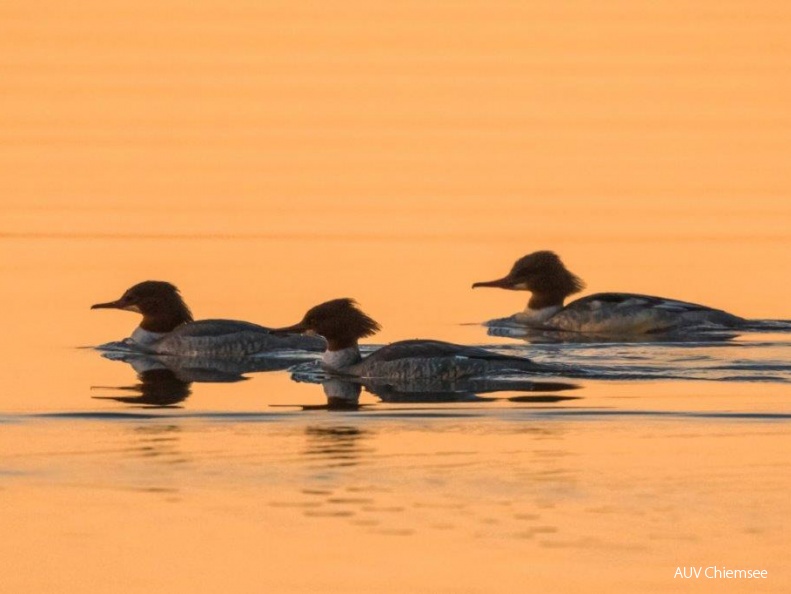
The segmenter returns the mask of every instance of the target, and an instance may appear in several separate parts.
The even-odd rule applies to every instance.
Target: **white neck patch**
[[[528,306],[524,311],[516,314],[515,317],[518,321],[534,324],[542,324],[563,309],[562,305],[558,306],[551,306],[538,309],[532,309]]]
[[[148,331],[138,326],[131,335],[131,340],[140,345],[149,346],[163,338],[168,333],[160,333]]]
[[[357,363],[361,360],[359,349],[357,346],[354,346],[334,351],[326,350],[322,357],[322,366],[330,370],[341,371],[345,368]]]

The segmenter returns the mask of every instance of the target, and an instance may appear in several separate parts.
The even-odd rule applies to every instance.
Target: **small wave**
[[[104,357],[111,360],[122,360],[126,357],[134,355],[144,355],[151,354],[149,350],[144,350],[130,341],[114,341],[91,347],[87,347],[101,352]]]
[[[748,320],[746,325],[739,329],[752,332],[791,332],[791,320],[776,320],[768,319],[766,320]]]
[[[205,411],[187,412],[182,409],[168,409],[156,409],[161,412],[137,412],[125,411],[113,412],[85,411],[71,411],[23,414],[16,416],[4,417],[17,420],[34,419],[105,421],[176,420],[199,420],[233,422],[255,422],[274,421],[288,416],[288,413],[260,412],[235,412]],[[180,412],[170,412],[176,410]]]
[[[672,411],[650,410],[606,410],[576,409],[540,410],[535,413],[540,416],[575,417],[619,417],[623,416],[634,417],[657,417],[680,418],[736,420],[753,420],[786,421],[791,420],[791,413],[747,412],[715,411]]]
[[[791,364],[783,363],[760,362],[748,361],[735,361],[728,364],[709,367],[709,369],[728,370],[766,371],[780,371],[791,372]]]
[[[791,422],[791,413],[762,412],[649,410],[564,407],[562,401],[544,401],[525,397],[518,397],[513,402],[514,406],[504,409],[500,407],[482,404],[458,403],[450,407],[446,405],[428,405],[379,408],[369,407],[346,410],[335,410],[323,419],[329,421],[342,415],[346,422],[368,422],[444,420],[448,419],[477,421],[484,419],[519,422],[532,419],[553,420],[600,420],[626,418],[665,419],[760,422]],[[277,412],[235,413],[211,412],[152,414],[129,412],[110,413],[94,412],[73,412],[43,413],[15,416],[17,422],[36,420],[100,422],[200,422],[230,424],[279,423],[303,422],[307,413],[312,423],[318,421],[316,408],[284,405]],[[525,403],[532,406],[517,406]]]

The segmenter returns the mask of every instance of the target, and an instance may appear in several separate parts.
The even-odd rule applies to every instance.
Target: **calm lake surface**
[[[361,393],[357,407],[330,407],[322,385],[293,382],[286,370],[247,374],[244,381],[186,383],[155,376],[141,379],[131,366],[82,347],[127,335],[139,318],[128,312],[88,311],[90,303],[116,297],[128,284],[151,275],[179,279],[178,271],[146,273],[147,258],[189,251],[196,261],[177,265],[205,279],[182,290],[198,316],[228,315],[272,324],[290,323],[312,302],[342,290],[323,287],[284,299],[278,290],[216,264],[201,265],[202,253],[230,261],[242,249],[253,259],[289,258],[292,240],[5,238],[3,251],[30,264],[15,267],[13,258],[4,260],[4,292],[15,313],[4,339],[6,394],[0,419],[0,518],[5,534],[0,551],[8,566],[4,580],[9,591],[217,591],[419,591],[425,587],[448,592],[522,591],[528,582],[539,589],[614,591],[672,591],[678,565],[767,568],[770,577],[754,591],[783,591],[787,586],[791,396],[791,336],[765,333],[692,343],[536,344],[488,335],[482,325],[452,323],[439,312],[409,311],[398,302],[413,299],[414,287],[391,287],[392,271],[372,270],[363,290],[381,282],[382,300],[368,310],[386,323],[387,338],[432,337],[475,344],[589,370],[601,379],[572,380],[575,390],[509,391],[461,397],[458,402]],[[298,240],[325,257],[398,252],[402,242]],[[474,293],[460,282],[457,301],[471,305],[479,296],[495,314],[502,296]],[[434,271],[425,269],[420,298],[432,303]],[[744,584],[721,581],[715,589],[744,592]],[[433,255],[455,248],[430,240]],[[309,275],[323,268],[319,257],[312,268],[293,268]],[[218,288],[211,276],[237,276]],[[513,310],[522,306],[522,294],[510,294]],[[620,379],[625,372],[643,379]]]
[[[4,79],[0,115],[0,381],[0,552],[3,592],[629,592],[789,592],[791,477],[791,332],[746,333],[689,342],[562,344],[489,335],[480,322],[522,310],[526,293],[470,289],[472,282],[501,277],[518,257],[539,249],[555,249],[592,292],[631,291],[699,302],[754,319],[791,319],[791,149],[790,6],[781,3],[517,2],[391,3],[211,2],[173,2],[20,3],[1,9]],[[176,283],[197,318],[232,318],[273,326],[293,325],[312,304],[349,296],[384,327],[368,345],[419,337],[473,344],[587,371],[585,378],[545,377],[532,389],[428,398],[389,391],[329,400],[339,387],[294,380],[277,358],[272,371],[186,379],[179,368],[142,371],[90,348],[129,335],[140,319],[132,312],[88,310],[147,278]],[[766,580],[678,579],[679,566],[768,570]]]

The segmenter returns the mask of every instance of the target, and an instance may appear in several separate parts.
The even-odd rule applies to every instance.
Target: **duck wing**
[[[222,319],[207,319],[184,324],[174,329],[169,335],[181,337],[219,337],[243,332],[247,332],[269,334],[271,329],[252,323],[243,321]]]
[[[462,378],[490,376],[494,374],[527,372],[532,373],[557,373],[557,368],[542,365],[525,358],[504,355],[481,348],[430,340],[408,340],[391,344],[376,351],[358,363],[349,367],[350,374],[365,378],[393,380],[454,382]]]
[[[664,332],[682,327],[733,327],[743,323],[743,319],[723,311],[694,303],[654,296],[630,293],[598,293],[574,301],[546,321],[547,328],[577,332],[600,333],[644,334],[658,332]]]
[[[326,348],[326,342],[320,337],[291,334],[272,334],[268,328],[248,322],[233,320],[209,319],[188,323],[176,328],[155,345],[154,349],[159,353],[183,356],[229,357],[234,358],[281,350],[298,350],[320,352]]]
[[[363,360],[367,363],[391,362],[402,359],[422,359],[459,357],[489,361],[514,361],[525,362],[530,360],[524,358],[504,355],[478,347],[462,345],[434,340],[412,339],[393,343],[385,346],[373,352]]]

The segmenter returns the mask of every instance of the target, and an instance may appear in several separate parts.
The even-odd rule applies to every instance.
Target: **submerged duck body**
[[[628,293],[599,293],[573,301],[546,320],[546,325],[553,329],[572,332],[627,334],[647,334],[673,330],[680,327],[695,328],[709,327],[732,328],[744,323],[743,319],[724,311],[693,303],[645,295]],[[520,319],[520,314],[516,314],[516,319]]]
[[[273,335],[268,328],[252,323],[242,321],[221,319],[208,319],[186,323],[169,332],[161,333],[147,331],[139,327],[133,332],[129,340],[134,345],[158,354],[191,357],[201,356],[228,359],[243,357],[279,350],[298,350],[320,352],[324,349],[324,342],[314,337]]]
[[[162,281],[144,281],[128,289],[119,300],[96,304],[91,309],[119,309],[143,314],[143,321],[123,343],[142,352],[186,357],[239,358],[280,350],[298,350],[320,352],[324,350],[325,344],[319,337],[273,334],[268,328],[244,321],[217,319],[194,321],[191,313],[175,285]]]
[[[551,372],[550,368],[527,359],[504,355],[480,348],[432,340],[417,339],[401,341],[387,345],[364,357],[360,353],[358,341],[377,332],[380,328],[379,324],[360,310],[352,299],[343,298],[326,302],[309,310],[298,324],[273,331],[317,334],[327,339],[327,349],[322,358],[322,367],[330,373],[363,378],[409,380],[431,379],[451,381],[494,373],[512,372]]]
[[[530,291],[532,295],[525,310],[512,316],[487,322],[489,326],[518,324],[538,329],[608,335],[650,334],[690,329],[738,328],[748,321],[725,311],[693,303],[653,296],[630,293],[600,293],[584,297],[564,306],[565,298],[584,289],[583,281],[567,269],[559,257],[552,251],[538,251],[517,260],[506,277],[492,281],[474,283],[472,287],[490,287]]]
[[[361,360],[342,369],[329,369],[364,378],[395,378],[415,380],[429,380],[451,381],[472,377],[480,377],[494,373],[512,371],[543,371],[544,367],[527,359],[499,354],[485,349],[432,340],[413,339],[401,341],[384,346]]]

